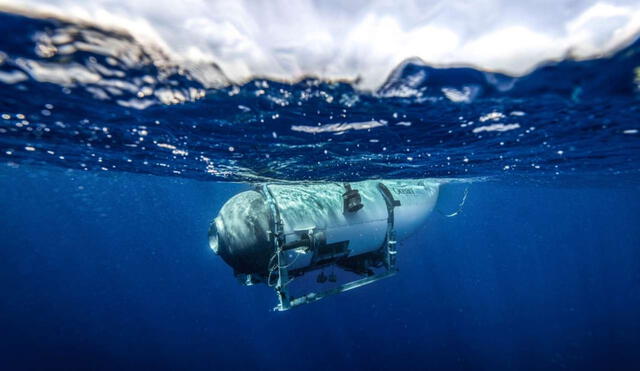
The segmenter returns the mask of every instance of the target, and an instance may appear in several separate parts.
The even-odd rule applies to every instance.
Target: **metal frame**
[[[318,301],[326,297],[348,291],[377,281],[391,276],[398,272],[396,270],[386,270],[388,271],[371,276],[348,282],[337,287],[324,291],[318,293],[314,292],[309,293],[301,297],[289,301],[288,307],[283,307],[281,303],[273,309],[276,311],[284,311],[297,306]]]
[[[274,287],[278,300],[278,304],[274,307],[273,311],[285,311],[298,306],[318,301],[324,298],[364,286],[369,284],[394,275],[397,271],[396,264],[396,256],[397,252],[396,248],[397,242],[395,238],[394,223],[394,215],[393,210],[395,206],[399,206],[399,202],[389,199],[388,195],[381,189],[388,208],[388,223],[385,241],[381,248],[384,254],[384,265],[386,270],[380,273],[345,283],[333,288],[319,292],[310,292],[303,296],[296,298],[292,298],[289,293],[287,286],[293,279],[289,280],[289,272],[287,268],[283,247],[286,242],[283,229],[283,224],[277,204],[273,195],[267,184],[265,184],[258,188],[263,193],[266,198],[272,213],[273,219],[272,234],[275,256],[276,258],[278,279]],[[269,277],[266,284],[271,285]]]
[[[289,277],[288,270],[285,263],[285,257],[283,251],[283,246],[286,241],[285,240],[283,228],[283,223],[280,216],[280,213],[272,193],[267,184],[264,184],[261,188],[262,192],[265,196],[272,212],[273,220],[274,221],[272,235],[276,259],[278,279],[274,288],[276,292],[279,302],[278,308],[284,308],[280,310],[285,310],[290,308],[290,298],[287,286],[289,283]],[[267,284],[270,285],[269,278],[267,280]]]

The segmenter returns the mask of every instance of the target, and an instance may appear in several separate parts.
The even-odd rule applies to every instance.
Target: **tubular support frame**
[[[305,304],[307,304],[318,301],[327,297],[361,287],[380,280],[391,276],[398,272],[396,270],[389,270],[382,273],[349,282],[328,290],[317,293],[313,292],[307,294],[301,297],[294,299],[289,302],[287,307],[283,307],[281,303],[274,308],[274,311],[284,311]]]
[[[283,247],[285,243],[284,238],[283,226],[278,207],[273,195],[267,185],[263,185],[260,189],[265,196],[272,212],[274,223],[273,227],[274,245],[275,252],[277,255],[277,263],[278,279],[275,288],[278,299],[278,304],[274,307],[273,311],[285,311],[298,306],[318,301],[327,297],[358,288],[394,275],[397,271],[396,262],[397,244],[394,227],[394,208],[400,206],[400,202],[393,199],[392,195],[384,184],[379,183],[379,188],[386,202],[388,211],[388,219],[386,237],[383,245],[381,248],[384,253],[384,261],[386,270],[380,273],[345,283],[337,287],[319,292],[311,292],[297,298],[292,298],[289,294],[287,286],[289,283],[289,274],[286,265]]]
[[[291,307],[289,294],[287,286],[289,282],[289,277],[283,249],[283,245],[285,244],[283,228],[283,224],[277,204],[267,184],[263,184],[260,188],[268,203],[272,213],[274,223],[272,232],[273,236],[274,251],[277,256],[276,260],[278,277],[275,289],[279,302],[278,307],[283,308],[282,310],[286,310]]]

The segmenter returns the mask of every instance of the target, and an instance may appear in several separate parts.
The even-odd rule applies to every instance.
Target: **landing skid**
[[[316,292],[309,293],[301,297],[290,300],[280,300],[280,302],[274,309],[274,311],[284,311],[301,305],[315,302],[330,296],[344,292],[367,285],[385,278],[390,277],[396,274],[397,270],[388,271],[371,276],[349,282],[328,290],[316,293]]]

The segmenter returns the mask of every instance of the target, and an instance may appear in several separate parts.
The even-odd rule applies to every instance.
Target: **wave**
[[[209,63],[191,64],[179,62],[163,49],[142,42],[127,33],[55,18],[38,18],[0,12],[0,33],[13,35],[0,40],[0,163],[16,166],[27,165],[60,167],[97,172],[119,171],[220,181],[293,180],[358,180],[376,178],[407,178],[506,179],[530,183],[578,179],[575,183],[605,179],[638,181],[640,157],[638,116],[640,112],[640,40],[607,57],[581,61],[567,60],[543,65],[527,75],[516,76],[464,67],[436,68],[415,57],[400,64],[375,91],[363,91],[357,84],[308,78],[292,83],[259,78],[237,85],[221,66]]]
[[[526,74],[545,61],[602,57],[620,48],[634,39],[640,29],[640,4],[632,2],[626,4],[586,1],[535,3],[515,3],[509,1],[495,0],[472,5],[465,1],[420,2],[416,1],[389,2],[380,0],[371,2],[303,1],[292,3],[288,1],[230,1],[196,2],[178,6],[174,1],[145,0],[132,2],[111,0],[85,2],[77,0],[1,0],[0,5],[15,12],[31,14],[50,14],[69,19],[74,23],[87,22],[109,29],[116,28],[132,35],[143,45],[157,45],[180,66],[217,66],[232,83],[240,84],[259,77],[292,83],[309,76],[325,80],[348,80],[362,90],[378,89],[393,69],[407,59],[418,58],[432,66],[464,65],[487,71],[496,71],[517,76]],[[205,68],[198,76],[202,80],[213,71]]]

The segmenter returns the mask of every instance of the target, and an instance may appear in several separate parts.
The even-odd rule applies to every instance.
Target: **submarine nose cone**
[[[268,204],[262,194],[256,191],[247,191],[238,194],[227,201],[223,206],[218,215],[211,224],[209,231],[209,244],[213,251],[221,257],[224,261],[238,272],[243,273],[261,273],[267,271],[270,258],[273,252],[273,248],[269,234],[272,219]]]

